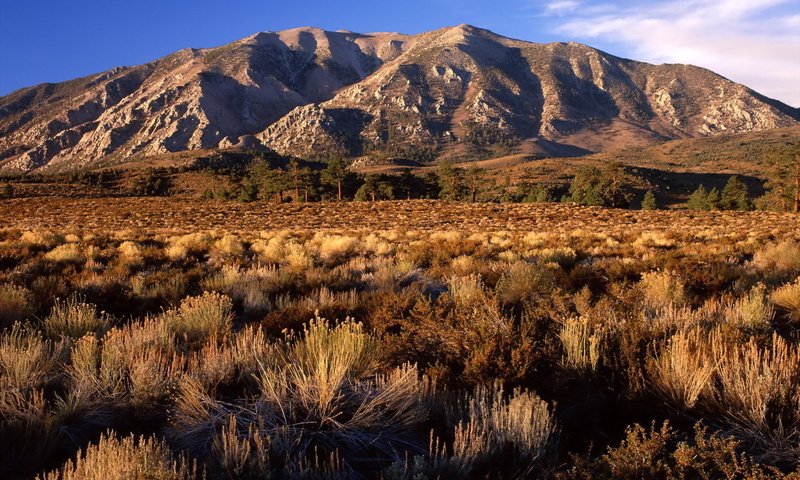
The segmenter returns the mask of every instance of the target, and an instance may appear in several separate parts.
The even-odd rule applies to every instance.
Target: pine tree
[[[623,165],[616,163],[612,163],[601,169],[591,166],[580,169],[572,180],[569,191],[571,200],[582,205],[591,205],[615,207],[626,207],[630,202],[630,195],[627,190],[627,177]]]
[[[237,198],[238,202],[247,203],[257,200],[259,191],[258,185],[251,179],[246,179],[242,184],[238,193]]]
[[[345,179],[349,172],[346,162],[342,157],[335,157],[329,161],[322,174],[322,182],[330,187],[335,187],[337,196],[337,200],[341,202],[343,198],[343,184]]]
[[[708,193],[706,202],[707,206],[706,210],[718,210],[720,207],[720,194],[717,188],[713,187]]]
[[[657,200],[651,188],[645,194],[642,201],[641,206],[642,210],[658,210]]]
[[[439,198],[443,200],[459,200],[462,196],[464,188],[462,180],[462,170],[457,168],[450,161],[441,161],[437,169],[437,177],[439,188]]]
[[[704,186],[700,185],[690,196],[688,200],[687,207],[690,210],[709,210],[708,194]]]
[[[723,189],[720,201],[720,208],[727,210],[739,210],[744,211],[752,209],[752,202],[749,197],[747,186],[736,176],[731,176]]]
[[[476,202],[478,194],[480,190],[482,178],[482,171],[479,167],[472,165],[467,172],[467,182],[470,194],[470,199],[472,203]]]

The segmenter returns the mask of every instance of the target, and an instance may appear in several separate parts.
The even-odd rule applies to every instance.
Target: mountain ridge
[[[714,135],[720,132],[749,132],[800,124],[800,111],[700,67],[678,64],[654,65],[618,57],[576,42],[535,43],[504,37],[484,29],[464,24],[414,35],[386,32],[363,34],[304,27],[276,32],[260,32],[219,47],[181,50],[143,65],[122,67],[65,82],[27,87],[0,98],[0,172],[60,171],[128,161],[136,157],[203,148],[269,148],[286,155],[309,157],[377,155],[461,160],[494,154],[497,146],[548,157],[578,148],[590,152],[632,144]]]

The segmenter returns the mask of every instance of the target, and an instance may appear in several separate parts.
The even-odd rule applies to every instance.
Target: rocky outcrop
[[[268,147],[284,154],[311,157],[381,153],[399,156],[423,150],[430,159],[466,145],[486,145],[534,139],[586,150],[625,146],[625,142],[640,142],[770,129],[798,124],[798,111],[704,69],[685,65],[652,65],[619,58],[578,43],[538,44],[505,38],[483,29],[463,25],[411,36],[392,33],[362,34],[303,28],[279,32],[263,32],[219,48],[183,50],[143,66],[117,68],[95,76],[57,84],[45,84],[21,90],[0,99],[0,172],[14,172],[70,170],[168,152],[215,147],[253,150]]]

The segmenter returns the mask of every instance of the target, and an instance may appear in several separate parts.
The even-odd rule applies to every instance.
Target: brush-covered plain
[[[42,202],[35,213],[6,209],[0,241],[0,474],[6,479],[360,478],[735,479],[800,478],[800,231],[796,214],[639,212],[563,206],[476,205],[423,202],[332,205],[287,209],[265,206],[246,218],[231,211],[225,218],[176,205],[176,216],[159,215],[162,204],[125,206],[129,200],[117,200],[91,223],[82,223],[80,213],[59,214]]]

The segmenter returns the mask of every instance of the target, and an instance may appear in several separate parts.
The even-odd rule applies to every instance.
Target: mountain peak
[[[466,23],[420,34],[335,32],[313,27],[259,33],[221,47],[183,50],[141,66],[119,68],[81,79],[27,88],[0,98],[0,172],[64,170],[120,163],[136,157],[186,150],[255,144],[257,138],[282,154],[303,156],[390,154],[429,160],[440,158],[465,159],[490,155],[496,144],[534,155],[555,155],[681,138],[768,129],[798,124],[800,112],[702,68],[628,61],[575,42],[542,44],[510,39]]]

